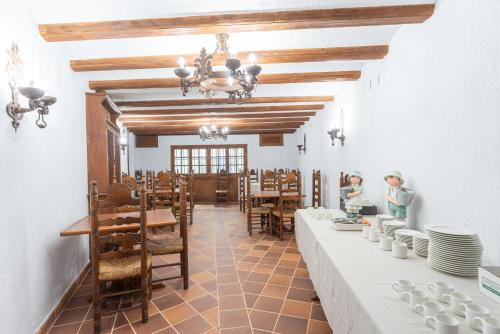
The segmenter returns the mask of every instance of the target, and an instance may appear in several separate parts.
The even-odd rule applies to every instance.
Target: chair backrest
[[[347,186],[349,186],[349,180],[348,173],[341,172],[340,174],[339,185],[341,188]]]
[[[321,182],[321,173],[318,169],[318,171],[313,170],[312,179],[312,206],[315,207],[320,207],[321,205],[321,193],[322,189]]]
[[[257,169],[251,169],[249,172],[250,181],[253,183],[255,183],[259,182],[259,170]]]
[[[285,172],[286,171],[282,168],[280,168],[276,171],[280,174],[284,174]]]
[[[251,214],[253,202],[253,197],[251,193],[251,180],[250,175],[248,172],[246,175],[245,182],[246,186],[245,197],[246,202],[245,202],[247,209],[247,218],[250,219],[251,219]]]
[[[124,184],[128,187],[130,191],[136,191],[137,189],[137,182],[135,178],[131,176],[126,176],[122,178],[122,183]]]
[[[288,173],[287,175],[283,174],[283,176],[278,178],[278,189],[281,193],[285,193],[296,192],[301,195],[301,176],[300,174]]]
[[[179,205],[180,213],[179,215],[180,235],[183,240],[183,247],[185,254],[187,254],[188,246],[188,234],[187,227],[188,229],[187,210],[187,182],[185,176],[181,175],[179,182]],[[187,258],[186,261],[186,266],[187,264]]]
[[[146,170],[146,188],[149,189],[153,189],[153,181],[155,177],[154,172],[155,171],[150,170]]]
[[[272,190],[270,191],[276,190],[277,184],[277,177],[276,173],[272,170],[264,170],[266,171],[261,170],[260,180],[261,186],[261,190],[263,191],[267,191]]]
[[[294,211],[301,207],[301,203],[302,197],[298,195],[295,195],[295,196],[283,194],[284,195],[280,195],[278,203],[279,216],[281,221],[283,220],[284,213]]]
[[[217,174],[217,190],[229,190],[229,176],[226,170],[222,169]]]
[[[114,213],[135,211],[139,211],[139,207],[140,203],[138,199],[132,198],[132,194],[129,187],[125,184],[121,183],[114,183],[110,185],[108,193],[106,195],[105,199],[99,200],[97,209],[99,213]]]
[[[99,274],[99,263],[101,259],[110,259],[127,255],[140,255],[141,259],[141,275],[146,276],[147,266],[147,255],[146,242],[147,234],[146,191],[144,183],[141,180],[140,195],[140,212],[139,217],[131,217],[99,218],[98,213],[99,206],[97,182],[92,180],[90,188],[90,211],[91,233],[91,249],[92,277],[94,286],[97,286]],[[104,252],[103,251],[105,244],[120,245],[120,249]],[[101,227],[107,226],[120,226],[120,232],[115,231],[111,234]],[[140,245],[140,250],[133,247],[138,244]],[[135,233],[139,229],[139,234]]]
[[[245,192],[245,188],[246,180],[248,174],[249,173],[245,170],[238,175],[239,185],[239,193],[240,199],[244,200],[245,196],[246,196]]]

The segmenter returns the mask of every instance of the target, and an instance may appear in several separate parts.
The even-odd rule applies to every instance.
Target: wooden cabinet
[[[120,114],[119,110],[109,97],[104,93],[86,93],[86,116],[87,138],[87,152],[88,182],[94,181],[98,181],[98,188],[100,192],[107,192],[110,184],[114,182],[115,178],[118,182],[121,176],[120,159],[120,147],[119,143],[120,137],[120,130],[116,124],[116,120]]]

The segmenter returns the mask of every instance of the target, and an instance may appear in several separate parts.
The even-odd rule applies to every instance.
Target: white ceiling
[[[96,0],[76,1],[54,0],[24,0],[37,24],[128,19],[153,18],[228,12],[292,10],[305,9],[433,3],[432,0],[253,0],[213,0],[209,1],[193,0],[172,1],[158,0],[140,1]],[[371,27],[336,28],[286,31],[232,33],[228,44],[237,50],[255,50],[301,48],[371,45],[378,44],[389,44],[399,26],[375,26]],[[67,55],[67,63],[63,66],[69,66],[69,59],[75,59],[172,54],[187,54],[198,53],[201,47],[205,46],[209,51],[215,48],[215,37],[211,35],[172,36],[67,42],[50,44],[58,48],[62,47]],[[254,96],[325,95],[335,94],[345,83],[331,83],[322,83],[267,85],[259,86]],[[282,73],[351,70],[359,70],[364,66],[364,61],[343,62],[304,63],[292,64],[265,64],[261,73]],[[150,69],[144,70],[86,72],[76,73],[78,77],[84,80],[100,80],[174,77],[172,69]],[[175,89],[142,89],[108,91],[115,100],[160,99],[182,98],[179,87]],[[194,90],[189,93],[190,98],[202,97]]]

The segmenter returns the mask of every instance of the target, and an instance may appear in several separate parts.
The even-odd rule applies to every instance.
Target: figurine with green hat
[[[399,171],[390,171],[384,178],[388,185],[388,190],[386,196],[388,202],[388,206],[389,214],[400,220],[405,220],[407,216],[407,208],[412,202],[415,196],[415,192],[409,189],[401,186],[404,182],[402,175]]]
[[[362,187],[363,177],[360,171],[355,170],[348,174],[349,188],[346,193],[345,206],[348,218],[358,217],[363,205],[363,200],[362,196],[363,192],[363,185]]]

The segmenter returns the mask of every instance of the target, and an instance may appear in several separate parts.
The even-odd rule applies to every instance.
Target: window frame
[[[206,149],[206,173],[199,173],[193,175],[214,175],[217,173],[212,173],[212,164],[211,162],[212,158],[211,151],[213,148],[220,149],[225,149],[225,157],[226,163],[225,163],[228,173],[230,168],[229,161],[229,148],[243,148],[243,170],[246,170],[248,165],[248,155],[247,144],[221,144],[219,145],[172,145],[170,148],[170,157],[171,169],[175,171],[175,158],[174,154],[175,150],[180,149],[187,149],[189,158],[189,171],[193,170],[193,157],[192,153],[193,149]],[[235,175],[240,173],[229,173]]]

